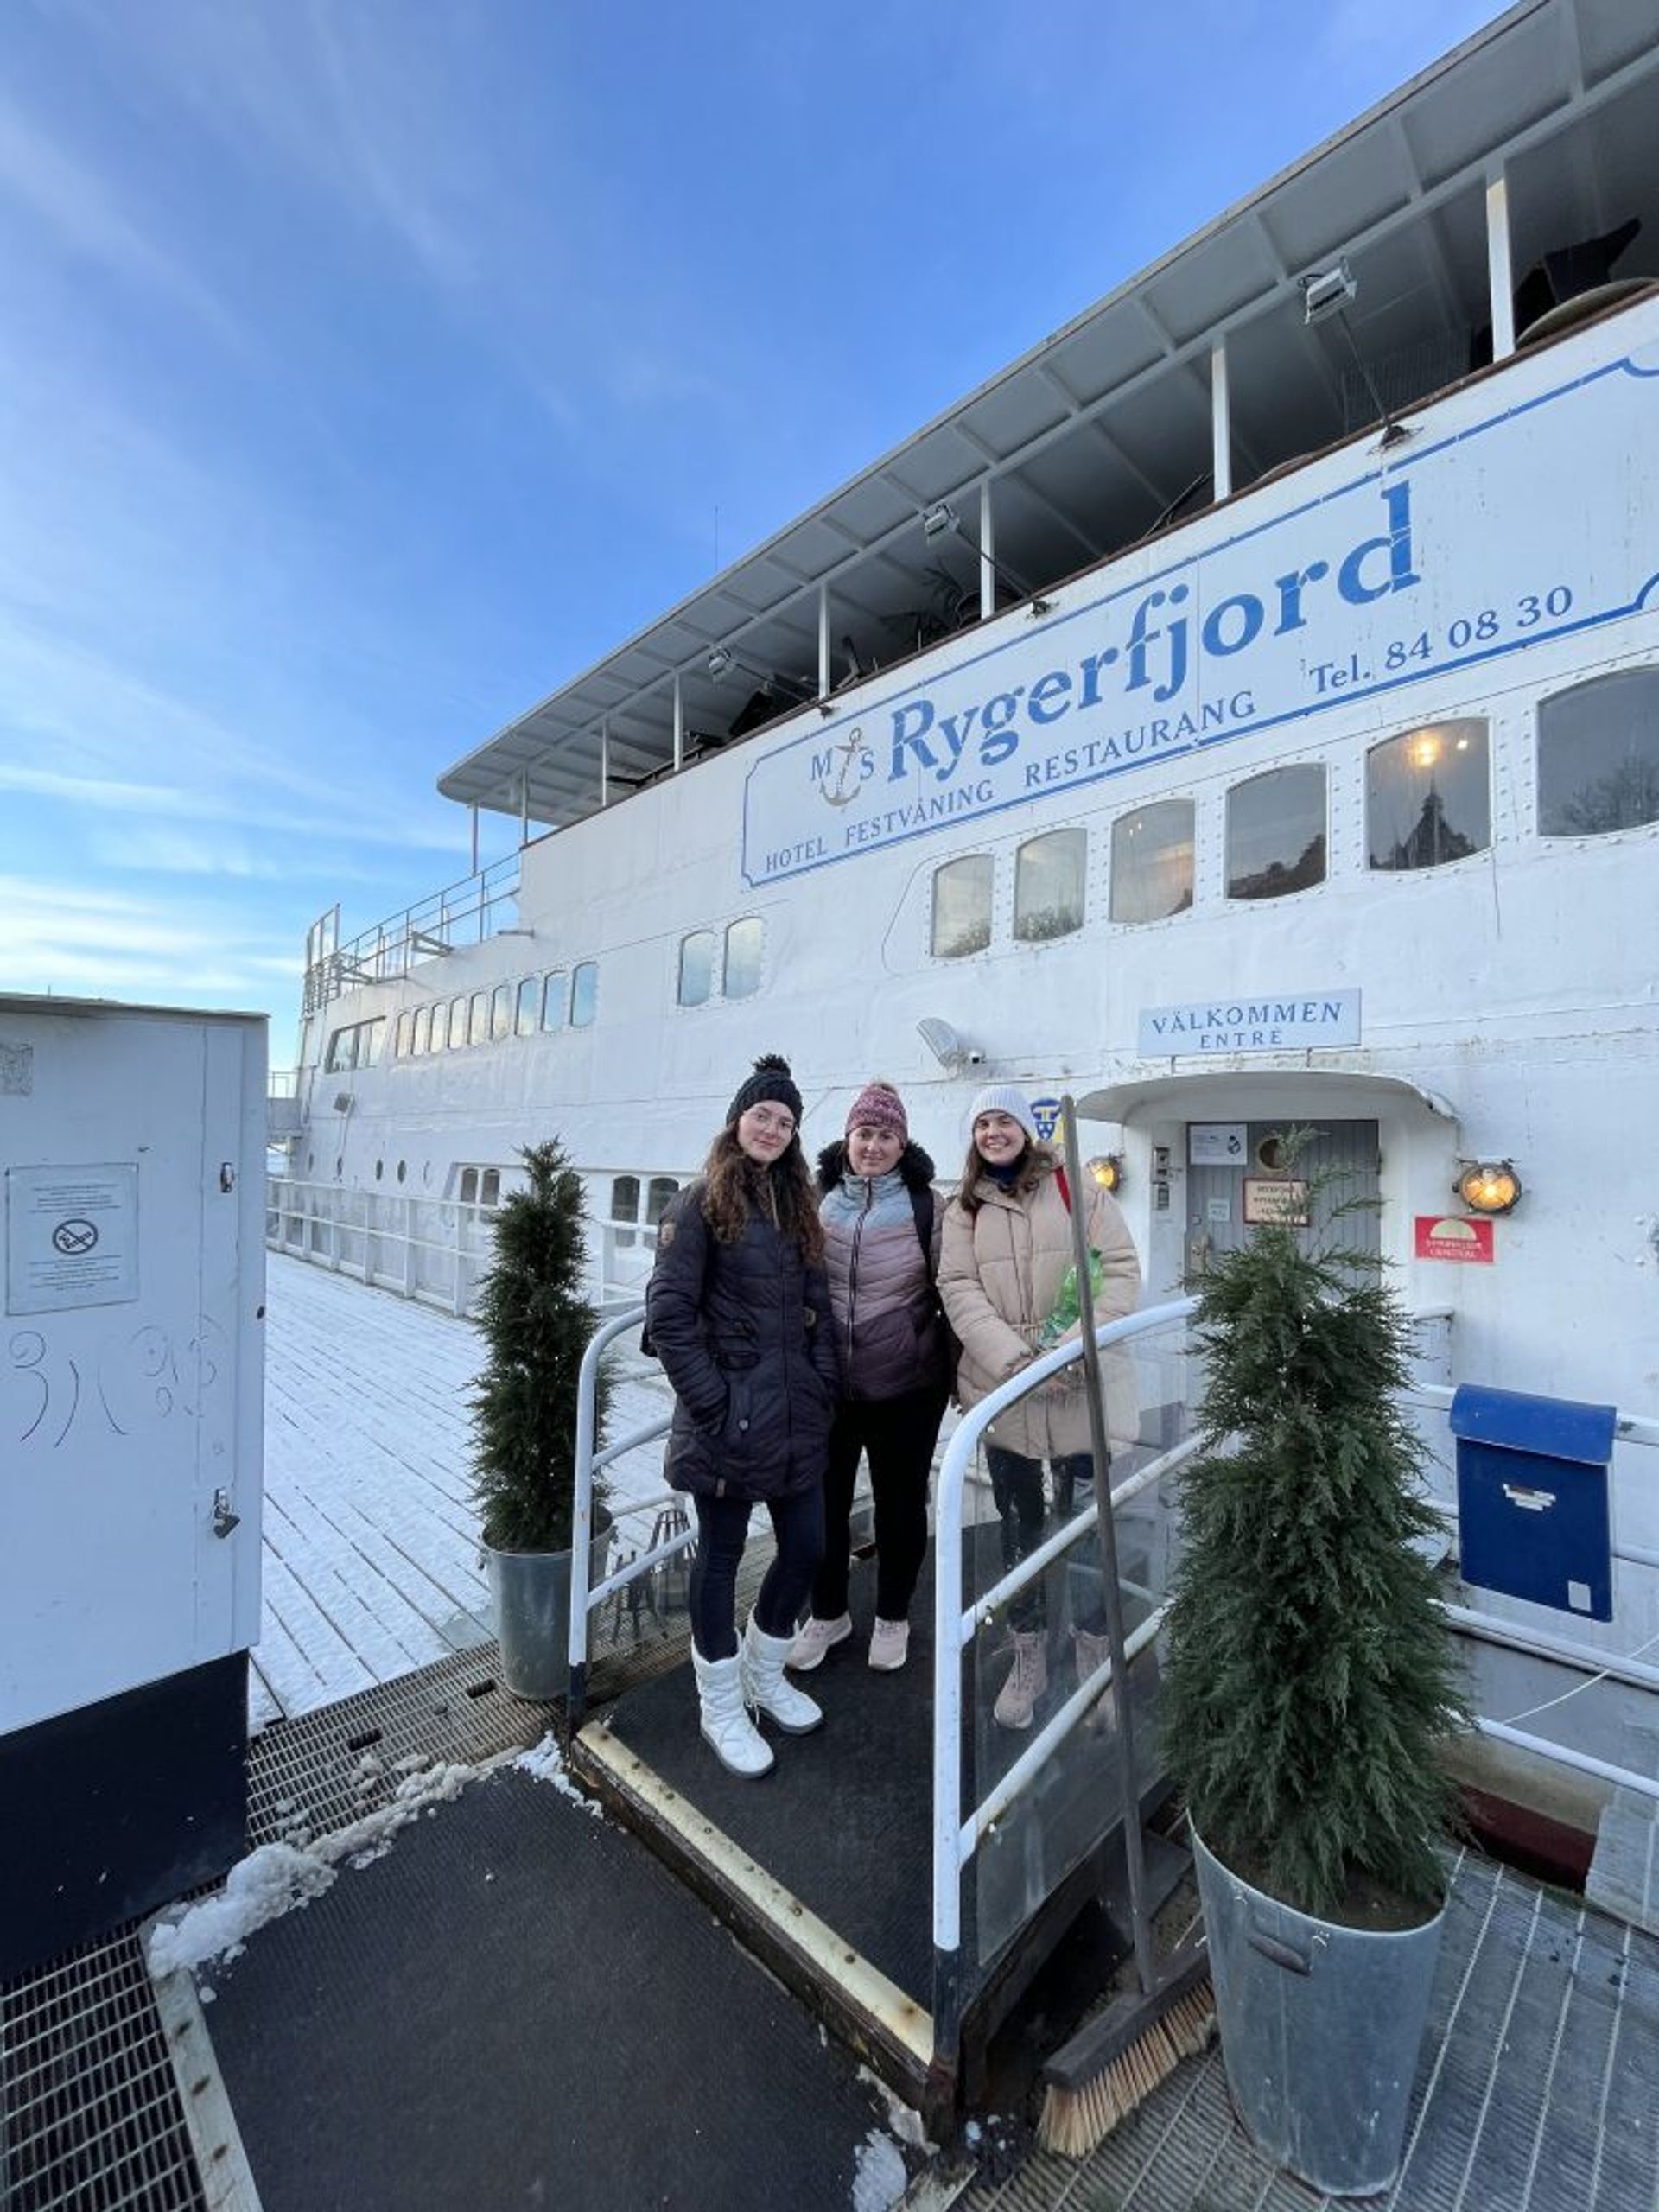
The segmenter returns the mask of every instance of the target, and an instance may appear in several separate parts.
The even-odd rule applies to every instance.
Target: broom
[[[1087,1384],[1105,1618],[1117,1719],[1116,1740],[1124,1813],[1124,1840],[1137,1986],[1086,2025],[1045,2064],[1046,2095],[1037,2135],[1042,2148],[1081,2158],[1137,2107],[1183,2058],[1205,2049],[1212,2021],[1205,1945],[1196,1935],[1176,1948],[1160,1972],[1154,1963],[1110,1485],[1109,1453],[1074,1103],[1069,1094],[1062,1099],[1065,1162],[1070,1186],[1078,1201],[1069,1205],[1077,1290],[1083,1363]]]

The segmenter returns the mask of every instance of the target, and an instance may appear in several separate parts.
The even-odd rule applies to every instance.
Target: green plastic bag
[[[1069,1264],[1062,1279],[1054,1307],[1039,1331],[1039,1346],[1044,1349],[1051,1348],[1078,1324],[1080,1315],[1077,1268],[1075,1262]],[[1101,1254],[1091,1248],[1089,1255],[1090,1290],[1093,1299],[1098,1302],[1104,1283],[1104,1271]]]

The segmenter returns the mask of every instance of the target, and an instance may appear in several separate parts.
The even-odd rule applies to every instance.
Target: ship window
[[[493,1040],[499,1040],[509,1037],[512,1033],[512,986],[504,982],[495,986],[491,995],[491,1018],[490,1034]]]
[[[411,1049],[416,1057],[425,1054],[429,1047],[431,1025],[433,1010],[430,1006],[424,1006],[417,1010],[413,1019]]]
[[[378,1158],[375,1160],[374,1175],[376,1181],[383,1180],[384,1168],[384,1159]]]
[[[573,1027],[584,1027],[592,1025],[595,1018],[597,998],[597,965],[591,962],[578,963],[573,972],[570,1023]]]
[[[467,1039],[469,1045],[478,1045],[487,1041],[489,1027],[489,1010],[488,994],[480,991],[473,994],[470,1000]]]
[[[406,1057],[410,1052],[413,1025],[413,1015],[406,1012],[397,1017],[395,1036],[394,1057]]]
[[[1539,712],[1538,767],[1540,830],[1547,836],[1601,835],[1659,821],[1659,670],[1641,668],[1600,677],[1541,702]]]
[[[753,996],[760,987],[765,924],[758,916],[737,919],[728,927],[725,937],[724,995],[729,1000]]]
[[[1018,941],[1043,942],[1070,934],[1084,925],[1087,834],[1083,829],[1069,828],[1033,838],[1020,846],[1016,855],[1014,935]]]
[[[947,958],[965,957],[983,950],[990,942],[995,861],[990,855],[972,855],[943,864],[933,875],[931,950],[935,957]]]
[[[448,1044],[449,1049],[459,1049],[467,1044],[467,1002],[464,997],[457,997],[450,1002]]]
[[[648,1185],[645,1219],[648,1226],[654,1229],[658,1225],[670,1202],[677,1192],[679,1185],[673,1177],[659,1176],[652,1178]]]
[[[358,1065],[365,1067],[373,1065],[378,1058],[386,1026],[383,1016],[360,1025]]]
[[[640,1196],[639,1179],[631,1174],[613,1179],[611,1198],[611,1216],[614,1229],[614,1243],[618,1249],[632,1248],[637,1240],[633,1224],[638,1222]]]
[[[325,1059],[325,1072],[344,1071],[354,1065],[355,1032],[351,1028],[340,1028],[331,1033]]]
[[[516,1032],[520,1036],[531,1035],[537,1030],[539,1011],[540,978],[532,976],[523,979],[518,986],[517,996]]]
[[[1325,771],[1322,765],[1306,764],[1268,771],[1235,785],[1226,796],[1227,895],[1232,899],[1268,900],[1321,884],[1325,874]]]
[[[543,1032],[553,1033],[562,1028],[565,1021],[568,980],[565,971],[551,972],[545,977],[542,999],[541,1026]]]
[[[680,947],[677,1003],[687,1007],[705,1004],[712,995],[715,938],[712,931],[696,931],[683,938]]]
[[[1490,843],[1490,819],[1487,724],[1481,719],[1456,719],[1412,729],[1371,748],[1367,756],[1367,830],[1369,866],[1373,871],[1402,872],[1430,868],[1467,857]]]
[[[500,1200],[500,1171],[497,1168],[487,1168],[482,1171],[480,1180],[480,1203],[486,1207],[497,1207]]]
[[[478,1170],[474,1167],[465,1167],[461,1171],[459,1189],[460,1201],[463,1205],[476,1204],[478,1192]]]
[[[372,1066],[377,1060],[385,1027],[384,1016],[374,1020],[342,1027],[332,1033],[324,1061],[325,1072],[345,1072],[355,1068]]]
[[[407,1172],[407,1160],[401,1160],[397,1162],[397,1179],[400,1185],[405,1181]]]
[[[1194,880],[1195,810],[1192,799],[1160,800],[1119,818],[1112,829],[1110,917],[1115,923],[1135,924],[1160,920],[1192,907]]]

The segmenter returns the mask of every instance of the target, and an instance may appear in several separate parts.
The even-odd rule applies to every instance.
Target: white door
[[[4,1185],[0,1294],[0,1732],[11,1731],[161,1679],[251,1643],[258,1615],[261,1243],[248,1233],[250,1203],[257,1206],[264,1050],[261,1023],[232,1018],[154,1014],[0,1001],[0,1155]]]

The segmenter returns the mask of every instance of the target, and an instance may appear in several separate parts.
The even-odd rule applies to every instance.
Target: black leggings
[[[1015,1566],[1038,1547],[1044,1535],[1043,1461],[988,1443],[985,1456],[1001,1526],[1001,1557],[1005,1570]],[[1093,1461],[1090,1452],[1056,1456],[1050,1463],[1055,1478],[1057,1518],[1063,1522],[1071,1517],[1078,1489],[1089,1493],[1093,1482]],[[1008,1607],[1011,1626],[1021,1631],[1040,1629],[1046,1624],[1045,1581],[1040,1577],[1019,1592]],[[1092,1630],[1105,1618],[1096,1600],[1083,1624]]]
[[[812,1584],[812,1614],[821,1620],[836,1620],[847,1611],[850,1547],[849,1526],[857,1470],[862,1454],[869,1457],[877,1559],[876,1617],[896,1623],[906,1619],[927,1544],[927,1499],[932,1456],[946,1402],[943,1391],[926,1388],[886,1401],[842,1401],[831,1433],[825,1488],[826,1535],[823,1561]]]
[[[695,1498],[698,1531],[690,1575],[690,1609],[695,1649],[707,1661],[734,1657],[738,1649],[735,1618],[737,1568],[746,1545],[751,1513],[757,1500],[731,1496],[718,1497],[699,1494]],[[824,1550],[823,1490],[816,1483],[808,1490],[766,1502],[778,1548],[754,1602],[754,1617],[761,1633],[774,1637],[791,1636]]]

